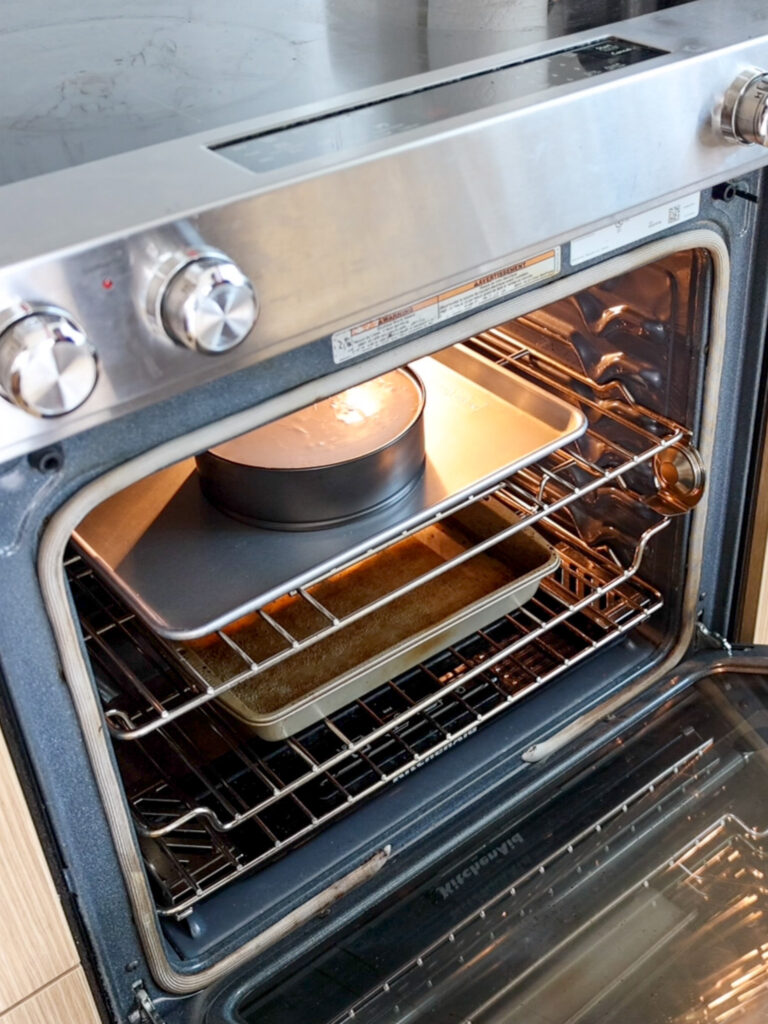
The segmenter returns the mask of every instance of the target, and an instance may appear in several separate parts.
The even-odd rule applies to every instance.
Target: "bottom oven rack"
[[[543,522],[540,528],[560,554],[561,566],[541,586],[533,601],[289,739],[274,744],[255,737],[214,702],[209,702],[143,737],[114,745],[161,914],[181,919],[199,901],[244,872],[273,860],[388,784],[413,771],[591,653],[636,627],[662,606],[660,594],[636,576],[640,556],[626,569],[587,547],[561,527]],[[130,725],[135,706],[149,689],[164,701],[193,685],[79,559],[73,559],[68,566],[86,642],[112,725]]]

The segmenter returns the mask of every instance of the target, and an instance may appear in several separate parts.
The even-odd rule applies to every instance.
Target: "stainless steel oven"
[[[768,17],[759,3],[562,3],[297,5],[269,14],[225,3],[221,12],[171,4],[124,19],[83,2],[53,28],[30,7],[10,37],[9,67],[39,51],[48,57],[9,117],[1,166],[0,489],[2,504],[0,646],[7,728],[30,764],[31,795],[107,1020],[157,1021],[759,1021],[766,1011],[766,663],[760,648],[735,646],[755,570],[766,326],[764,165],[768,164]],[[317,411],[405,368],[423,390],[423,450],[385,495],[357,467],[342,486],[373,507],[345,518],[335,482],[320,503],[315,476],[279,502],[263,474],[242,498],[243,464],[227,498],[200,473],[233,451],[230,441],[274,430],[297,415],[325,465],[337,448]],[[358,403],[348,421],[358,442],[364,416]]]

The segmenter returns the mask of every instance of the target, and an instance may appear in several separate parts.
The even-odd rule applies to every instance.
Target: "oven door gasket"
[[[730,261],[726,244],[716,232],[703,228],[677,233],[571,275],[403,346],[293,391],[164,444],[116,468],[86,486],[56,512],[42,538],[37,562],[40,585],[68,684],[106,812],[150,971],[158,986],[169,993],[186,996],[216,982],[263,951],[322,908],[312,901],[297,908],[273,928],[250,939],[237,949],[199,968],[184,971],[171,957],[160,927],[104,724],[101,707],[85,657],[80,632],[72,613],[63,566],[65,549],[78,523],[99,503],[140,478],[274,418],[406,362],[448,346],[497,324],[682,249],[699,248],[707,250],[714,263],[713,297],[709,333],[709,364],[699,447],[706,462],[713,448],[726,334],[726,317]],[[692,636],[706,520],[707,494],[693,514],[689,546],[689,568],[684,597],[684,630],[655,670],[623,692],[621,704],[631,701],[677,665],[688,650]],[[346,877],[338,880],[323,894],[328,903],[373,876],[385,864],[390,851],[382,850]]]

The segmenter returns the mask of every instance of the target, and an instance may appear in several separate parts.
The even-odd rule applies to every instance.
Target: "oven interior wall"
[[[600,401],[609,405],[613,401],[635,403],[690,429],[696,438],[700,425],[700,406],[706,363],[708,310],[711,297],[711,263],[703,251],[689,250],[649,265],[527,315],[509,326],[512,334],[545,355],[549,355],[578,376],[569,383],[578,395],[581,376],[594,382]],[[619,557],[628,558],[633,541],[629,536],[622,537],[622,503],[616,487],[601,489],[570,509],[570,522],[578,534],[591,546],[609,545]],[[651,544],[643,557],[642,577],[663,591],[671,579],[683,580],[686,524],[685,516]],[[663,612],[647,623],[660,641],[680,628],[679,609],[667,594]],[[639,480],[631,474],[623,478],[630,488],[635,484],[641,493],[652,491],[651,467],[646,466]]]
[[[592,705],[611,688],[642,670],[672,644],[680,629],[688,523],[659,491],[655,462],[645,455],[681,432],[680,448],[695,436],[703,376],[712,263],[705,251],[688,249],[469,340],[468,348],[582,406],[591,422],[585,437],[509,481],[498,493],[521,515],[537,514],[537,528],[560,552],[564,564],[531,605],[460,643],[286,742],[272,743],[250,736],[210,702],[144,735],[156,702],[173,709],[189,684],[168,653],[76,555],[69,564],[73,592],[131,807],[169,944],[187,962],[237,942],[237,933],[278,921],[290,907],[378,846],[395,841],[400,855],[428,832],[487,800],[489,791],[519,772],[521,744]],[[507,718],[495,714],[542,686],[542,701]],[[590,684],[570,667],[600,650],[600,661],[589,668]],[[242,869],[259,866],[259,873],[241,882]],[[353,804],[359,805],[353,819],[342,820]],[[408,709],[426,701],[422,714]]]

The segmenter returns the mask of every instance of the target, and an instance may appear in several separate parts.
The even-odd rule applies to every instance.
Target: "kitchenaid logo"
[[[496,846],[486,850],[453,876],[445,883],[436,887],[433,894],[443,900],[447,900],[458,892],[468,882],[474,879],[491,864],[511,853],[515,847],[525,843],[522,835],[518,832],[508,837]]]
[[[446,744],[436,751],[428,755],[424,756],[418,761],[409,767],[392,781],[398,782],[419,769],[447,750],[462,742],[476,731],[477,725],[449,743]]]

